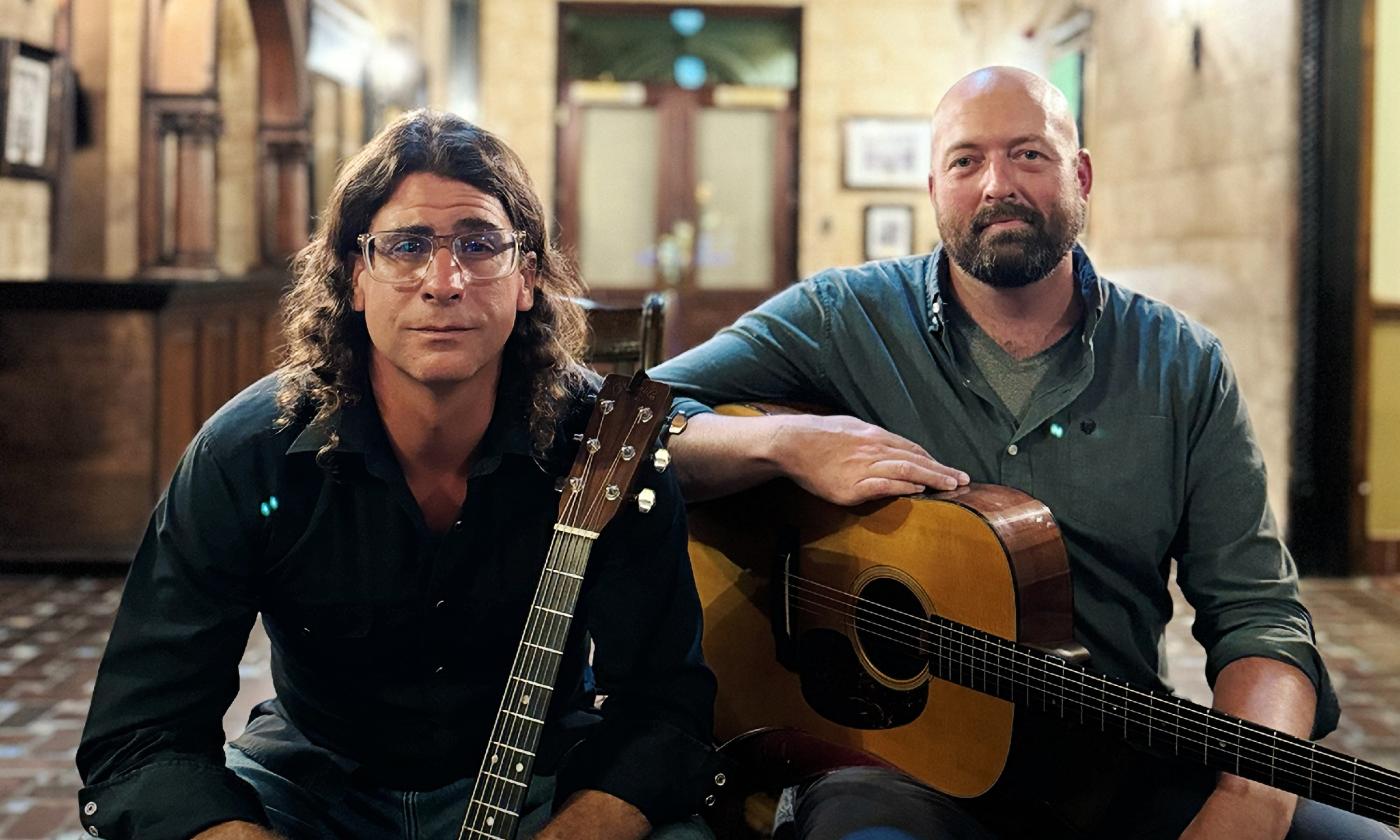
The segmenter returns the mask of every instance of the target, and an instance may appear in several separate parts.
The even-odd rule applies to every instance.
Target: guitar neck
[[[508,840],[514,835],[530,783],[536,749],[540,739],[591,549],[597,535],[556,525],[556,533],[539,582],[476,780],[459,838]]]
[[[1095,673],[1050,654],[994,636],[956,622],[934,616],[927,640],[933,676],[1009,701],[1021,707],[1114,736],[1137,748],[1162,757],[1171,757],[1227,772],[1395,826],[1400,824],[1400,774],[1387,769],[1165,693],[1146,690]]]

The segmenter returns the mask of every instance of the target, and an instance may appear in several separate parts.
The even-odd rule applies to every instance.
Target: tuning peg
[[[671,457],[668,450],[665,447],[657,449],[653,456],[653,464],[657,472],[663,472],[667,469],[671,462]]]
[[[688,419],[684,412],[676,412],[671,418],[665,433],[667,437],[674,435],[682,434],[685,430],[688,423]]]
[[[655,491],[650,488],[644,488],[637,494],[636,501],[638,509],[641,513],[648,513],[653,507],[655,503]]]
[[[572,439],[574,443],[579,443],[583,442],[584,438],[584,433],[580,432],[572,435]]]

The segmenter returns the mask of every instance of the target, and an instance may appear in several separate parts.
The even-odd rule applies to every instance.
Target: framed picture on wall
[[[56,116],[55,53],[11,39],[2,39],[0,43],[0,176],[13,177],[50,178],[56,174],[57,137],[52,124]]]
[[[864,259],[869,260],[887,259],[911,255],[913,251],[913,207],[909,205],[881,205],[866,206],[864,216]]]
[[[843,185],[850,189],[924,189],[930,168],[931,124],[927,117],[853,117],[843,123]]]

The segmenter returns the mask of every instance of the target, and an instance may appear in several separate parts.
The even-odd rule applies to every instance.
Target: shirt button
[[[1008,446],[1006,450],[1009,456],[1014,456],[1018,454],[1019,450],[1017,445],[1013,443]]]
[[[435,674],[442,674],[445,670],[445,665],[439,665],[434,671]]]
[[[453,531],[461,531],[464,526],[464,522],[459,519],[453,523],[451,527]]]
[[[99,833],[97,828],[93,826],[89,826],[86,831],[92,836],[97,837]]]
[[[444,600],[438,600],[434,605],[434,609],[441,609],[446,606],[447,602]]]
[[[96,803],[91,801],[84,804],[83,813],[88,816],[92,816],[97,812],[98,808]]]

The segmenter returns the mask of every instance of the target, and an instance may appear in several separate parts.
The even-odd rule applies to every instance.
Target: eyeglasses
[[[524,232],[492,229],[459,234],[432,235],[395,231],[360,234],[358,238],[370,277],[374,280],[388,284],[409,285],[421,282],[426,276],[435,253],[439,247],[448,247],[454,263],[462,273],[465,283],[484,282],[507,276],[517,268],[525,241]]]

